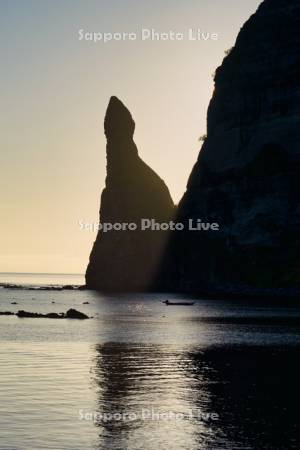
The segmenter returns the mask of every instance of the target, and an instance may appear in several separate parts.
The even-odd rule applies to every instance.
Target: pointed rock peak
[[[135,127],[135,123],[132,118],[131,114],[124,104],[115,96],[111,96],[106,113],[104,124],[105,134],[108,140],[111,139],[129,139],[133,137]]]
[[[174,205],[168,189],[163,181],[138,155],[138,151],[133,139],[133,134],[135,125],[130,113],[118,98],[112,96],[108,106],[104,123],[107,140],[107,171],[106,184],[102,193],[99,222],[112,224],[113,228],[112,232],[106,233],[100,229],[92,250],[88,267],[86,273],[86,284],[91,288],[111,292],[119,291],[140,292],[151,289],[156,279],[156,275],[160,267],[163,253],[167,244],[168,234],[164,231],[142,232],[140,226],[142,219],[149,218],[158,223],[168,222],[172,219],[174,211]],[[126,224],[135,223],[136,229],[129,228],[118,231],[114,226],[121,223]]]

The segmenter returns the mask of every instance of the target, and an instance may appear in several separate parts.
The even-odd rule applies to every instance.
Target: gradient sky
[[[0,138],[1,142],[1,195],[0,272],[84,273],[95,233],[80,231],[78,221],[97,222],[100,194],[104,185],[106,167],[103,122],[106,106],[111,95],[117,95],[130,110],[136,123],[135,139],[141,157],[166,181],[175,203],[181,198],[190,172],[199,152],[198,137],[206,132],[206,112],[213,88],[212,74],[223,59],[225,50],[233,46],[239,29],[261,2],[260,0],[152,0],[148,2],[139,0],[0,0],[1,108]],[[153,28],[160,32],[179,31],[195,28],[220,35],[218,41],[194,42],[186,40],[179,42],[134,41],[99,43],[78,40],[78,30],[97,32],[139,32],[143,28]]]

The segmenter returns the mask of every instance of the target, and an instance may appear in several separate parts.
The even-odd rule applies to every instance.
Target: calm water
[[[48,285],[69,285],[67,284],[76,285],[83,285],[85,282],[84,275],[76,274],[48,274],[26,273],[0,273],[0,284],[4,283],[28,285],[35,285],[39,286]]]
[[[108,449],[132,450],[183,449],[190,450],[207,449],[299,449],[298,414],[300,328],[296,319],[300,319],[300,307],[283,308],[235,302],[198,299],[194,307],[167,307],[161,303],[166,297],[162,295],[145,295],[106,297],[85,291],[37,291],[0,289],[0,310],[16,311],[20,309],[37,312],[63,312],[72,306],[95,318],[87,321],[77,321],[42,319],[22,319],[0,315],[0,450],[77,450]],[[177,299],[181,296],[167,296]]]

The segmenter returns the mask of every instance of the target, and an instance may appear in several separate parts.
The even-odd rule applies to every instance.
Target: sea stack
[[[99,231],[91,253],[86,273],[86,287],[106,292],[129,291],[146,291],[152,288],[154,280],[157,274],[168,237],[168,232],[152,231],[141,231],[141,219],[154,219],[159,222],[168,222],[174,214],[174,205],[167,187],[163,180],[139,157],[137,148],[133,139],[135,124],[129,111],[117,97],[111,97],[107,110],[104,123],[104,128],[107,141],[107,170],[106,185],[102,193],[100,211],[100,223],[132,223],[138,225],[136,230],[117,231],[113,230],[107,232]]]
[[[169,270],[161,275],[161,284],[166,289],[185,291],[198,291],[260,295],[299,295],[300,277],[300,58],[300,0],[265,0],[242,28],[233,48],[229,50],[221,66],[216,70],[214,93],[208,109],[207,120],[207,135],[189,179],[186,192],[179,205],[177,220],[186,223],[190,218],[201,219],[206,222],[217,222],[220,226],[220,231],[178,233],[174,235],[167,256]]]

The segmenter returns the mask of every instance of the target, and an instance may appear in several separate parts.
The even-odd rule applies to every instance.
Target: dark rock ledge
[[[15,315],[20,318],[40,318],[61,319],[77,319],[81,320],[88,319],[90,318],[85,314],[81,312],[71,308],[65,313],[48,313],[46,314],[29,312],[22,310],[20,310],[16,313],[15,313],[8,311],[0,312],[0,315]]]

